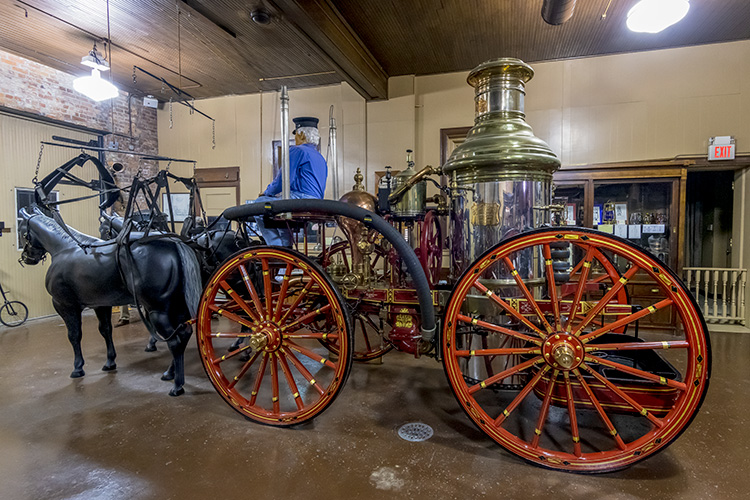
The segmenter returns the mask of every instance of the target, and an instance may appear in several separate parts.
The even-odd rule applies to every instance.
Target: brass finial
[[[366,190],[365,186],[361,183],[364,178],[364,177],[361,173],[361,169],[359,168],[358,167],[356,173],[354,177],[355,180],[355,184],[352,189],[355,191],[366,191]]]

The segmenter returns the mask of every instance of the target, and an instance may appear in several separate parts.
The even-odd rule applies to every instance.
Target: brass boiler
[[[560,161],[547,144],[535,136],[530,126],[526,123],[524,109],[525,85],[533,76],[534,70],[520,59],[502,58],[481,63],[468,75],[467,82],[475,88],[475,123],[464,142],[455,149],[441,170],[449,177],[452,194],[451,221],[451,275],[456,277],[488,249],[507,237],[549,222],[552,173],[560,167]],[[518,264],[527,267],[525,274],[530,277],[535,274],[531,260]],[[502,281],[510,277],[496,276]]]
[[[412,151],[407,149],[407,168],[396,175],[392,178],[391,183],[392,194],[391,199],[397,198],[398,200],[391,207],[393,216],[400,218],[410,218],[423,217],[426,212],[426,184],[423,180],[415,183],[408,182],[417,174],[414,168],[414,163],[412,160]],[[399,190],[408,184],[414,184],[403,191]]]
[[[337,223],[341,228],[350,244],[351,260],[352,265],[349,273],[340,277],[342,284],[348,288],[353,288],[367,283],[371,277],[370,258],[373,248],[371,241],[371,231],[361,222],[346,217],[337,217]],[[338,201],[349,203],[372,212],[377,212],[377,201],[375,197],[366,191],[365,187],[362,183],[363,176],[359,167],[355,175],[355,184],[350,191],[344,194]]]

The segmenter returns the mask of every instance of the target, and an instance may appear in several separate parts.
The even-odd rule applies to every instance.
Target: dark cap
[[[314,117],[297,117],[292,120],[295,125],[295,133],[298,128],[303,127],[309,127],[318,128],[319,119]]]

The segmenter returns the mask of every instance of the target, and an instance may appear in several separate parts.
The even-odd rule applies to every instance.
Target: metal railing
[[[687,267],[683,269],[687,286],[693,294],[708,323],[736,323],[745,326],[745,289],[747,277],[747,269],[731,268]]]

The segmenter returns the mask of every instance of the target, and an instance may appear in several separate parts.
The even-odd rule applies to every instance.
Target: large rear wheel
[[[586,473],[607,472],[624,468],[665,448],[686,429],[698,411],[707,390],[710,371],[710,345],[705,322],[688,289],[660,261],[625,240],[590,230],[552,228],[528,232],[505,241],[480,257],[460,278],[449,301],[441,340],[447,377],[460,404],[479,428],[513,454],[543,467]],[[588,273],[597,255],[607,255],[622,273],[600,298],[589,300],[585,295]],[[571,268],[579,267],[581,274],[575,291],[563,299],[561,289],[567,281],[554,262],[552,251],[563,241],[570,245]],[[640,306],[621,303],[621,291],[630,280],[659,290],[651,304]],[[641,329],[637,335],[621,333],[625,327],[659,311],[669,311],[675,319],[671,329]]]
[[[343,387],[351,368],[353,342],[350,323],[341,295],[321,268],[299,252],[277,247],[254,247],[233,255],[214,273],[203,293],[197,320],[197,338],[202,363],[212,383],[224,400],[239,413],[250,419],[267,425],[284,426],[299,424],[315,417],[330,405]],[[338,355],[334,359],[319,341],[328,339],[335,341],[338,347]]]

